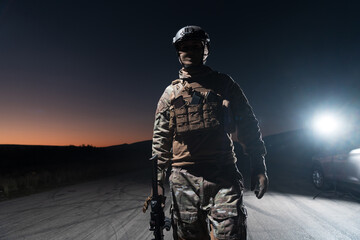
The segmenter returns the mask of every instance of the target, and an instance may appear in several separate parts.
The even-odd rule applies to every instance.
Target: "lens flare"
[[[314,130],[320,134],[325,135],[330,135],[335,134],[340,131],[340,126],[339,119],[338,119],[334,116],[330,114],[325,114],[323,115],[318,116],[314,119],[313,126]]]

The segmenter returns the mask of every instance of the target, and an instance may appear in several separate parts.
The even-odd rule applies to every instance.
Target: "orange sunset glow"
[[[99,126],[91,131],[83,126],[73,126],[72,129],[67,127],[45,126],[47,127],[31,126],[27,126],[30,128],[20,127],[17,125],[13,127],[9,124],[7,129],[1,129],[0,144],[10,144],[33,145],[60,145],[58,146],[67,145],[90,145],[98,147],[102,147],[127,143],[131,143],[151,139],[151,129],[147,129],[148,136],[144,135],[144,130],[136,129],[123,129],[119,128],[111,129],[105,126],[103,127]]]
[[[42,113],[39,118],[38,114],[25,114],[19,111],[15,116],[6,116],[0,119],[0,144],[46,145],[90,145],[100,147],[129,143],[146,140],[150,140],[152,135],[152,115],[147,119],[139,120],[123,119],[116,117],[112,119],[103,117],[74,115],[68,116],[48,116]]]

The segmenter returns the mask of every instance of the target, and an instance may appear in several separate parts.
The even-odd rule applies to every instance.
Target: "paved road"
[[[152,239],[148,228],[149,214],[143,214],[141,210],[142,204],[149,191],[148,171],[140,171],[119,176],[75,185],[16,199],[0,202],[0,240],[15,240],[26,239],[33,240],[68,239],[141,240]],[[273,180],[270,190],[262,200],[257,200],[251,192],[245,191],[245,201],[248,211],[249,239],[265,240],[270,239],[283,240],[317,239],[323,240],[360,239],[360,203],[349,198],[324,194],[314,200],[313,197],[317,192],[305,181],[292,178],[291,182],[286,175],[277,175]],[[166,233],[166,239],[171,239],[170,233]]]

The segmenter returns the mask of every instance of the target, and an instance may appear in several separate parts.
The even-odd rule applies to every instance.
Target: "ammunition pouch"
[[[198,104],[192,104],[186,103],[180,107],[176,108],[173,104],[170,108],[170,127],[179,135],[185,135],[190,132],[192,133],[196,131],[202,131],[215,130],[220,128],[223,124],[223,119],[222,102],[220,100],[213,102],[202,102]]]

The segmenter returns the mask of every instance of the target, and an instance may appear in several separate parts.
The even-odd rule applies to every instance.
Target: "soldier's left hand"
[[[261,199],[267,190],[268,186],[268,178],[266,174],[258,174],[257,177],[257,187],[253,190],[255,190],[254,192],[255,194],[258,199]]]

